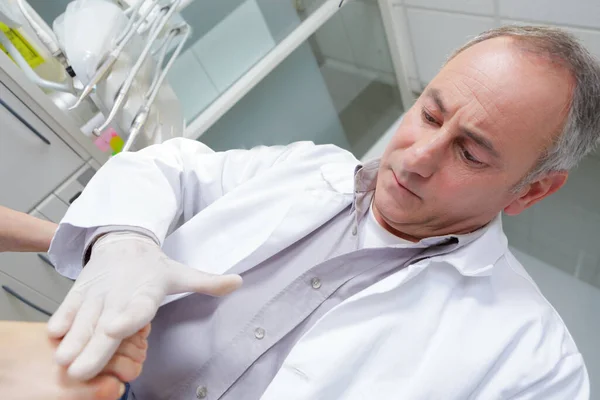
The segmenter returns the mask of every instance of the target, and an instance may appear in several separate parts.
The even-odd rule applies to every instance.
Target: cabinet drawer
[[[66,213],[68,209],[68,205],[60,199],[54,194],[50,194],[43,202],[36,207],[36,211],[40,213],[48,220],[58,224],[62,219]]]
[[[43,312],[37,310],[34,305],[46,312],[53,313],[58,308],[58,304],[34,291],[5,274],[0,272],[0,320],[31,321],[43,322],[48,320],[50,317]]]
[[[84,164],[84,160],[68,146],[41,120],[7,88],[0,82],[0,188],[0,204],[17,210],[26,212],[33,208],[39,201],[50,193],[68,177]]]
[[[35,253],[15,253],[7,252],[5,253],[0,253],[0,271],[19,281],[52,300],[58,303],[62,301],[70,289],[73,282],[59,274],[46,260],[45,255],[39,255]]]

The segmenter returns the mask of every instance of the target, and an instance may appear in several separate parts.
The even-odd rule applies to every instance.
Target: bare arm
[[[39,219],[24,213],[0,206],[0,252],[4,251],[21,252],[29,251],[36,252],[44,252],[48,250],[57,225],[51,222]]]

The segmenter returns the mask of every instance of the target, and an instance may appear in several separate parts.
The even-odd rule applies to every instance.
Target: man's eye
[[[483,163],[476,159],[468,150],[464,149],[463,148],[462,152],[464,159],[476,165],[482,165]]]
[[[437,124],[437,121],[428,113],[424,110],[422,111],[423,117],[426,121],[430,123]]]

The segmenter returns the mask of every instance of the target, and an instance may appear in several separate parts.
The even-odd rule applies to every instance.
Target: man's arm
[[[0,251],[25,252],[29,251],[36,252],[44,252],[48,251],[49,246],[58,225],[51,222],[39,219],[24,213],[0,206]]]
[[[91,241],[89,236],[98,230],[103,234],[112,230],[123,231],[130,230],[147,235],[161,246],[168,233],[176,228],[178,223],[184,223],[213,202],[241,184],[266,171],[281,162],[301,162],[308,166],[312,164],[319,166],[337,159],[347,160],[350,154],[332,146],[317,146],[309,142],[300,142],[287,146],[257,147],[250,150],[232,150],[224,152],[215,152],[202,143],[190,139],[176,138],[158,145],[150,146],[134,153],[122,153],[107,162],[96,174],[88,184],[80,197],[73,203],[59,226],[50,251],[50,257],[60,273],[74,280],[79,275],[87,248]]]
[[[588,374],[581,354],[577,353],[566,356],[560,362],[540,380],[511,398],[511,400],[562,400],[566,399],[573,400],[589,400],[590,396],[590,386]]]

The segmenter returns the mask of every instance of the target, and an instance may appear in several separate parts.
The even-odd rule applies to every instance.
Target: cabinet
[[[56,305],[60,304],[72,286],[73,282],[57,273],[45,254],[27,253],[7,253],[0,253],[0,276],[11,281],[10,290],[18,292],[16,297],[5,290],[0,290],[0,320],[20,320],[35,321],[39,320],[39,312],[32,312],[27,304],[19,300],[19,295],[35,304],[43,304],[42,308],[49,310],[55,309]],[[70,203],[75,200],[92,177],[99,166],[95,163],[89,162],[70,176],[66,178],[62,184],[52,189],[52,193],[48,194],[45,198],[38,199],[37,204],[30,214],[36,217],[58,223],[67,211]]]
[[[0,83],[0,204],[24,212],[29,212],[34,216],[58,223],[66,212],[70,203],[76,198],[97,168],[85,162],[85,153],[75,151],[29,108],[25,101],[18,98],[4,83]],[[45,254],[27,253],[8,253],[0,253],[0,319],[5,320],[34,321],[44,321],[48,319],[48,314],[54,312],[72,286],[72,281],[57,273]]]
[[[6,274],[0,271],[0,319],[6,320],[23,321],[47,321],[49,317],[46,313],[54,313],[58,307],[57,303],[40,294]]]
[[[65,180],[70,175],[86,162],[66,144],[40,119],[4,85],[0,83],[0,204],[20,211],[27,212]]]
[[[33,253],[10,253],[0,253],[0,271],[9,275],[16,280],[26,285],[32,289],[58,303],[62,302],[72,285],[72,281],[58,274],[45,255]]]

